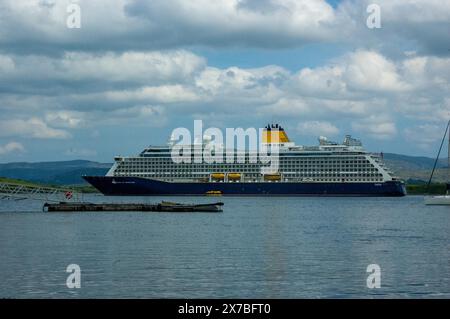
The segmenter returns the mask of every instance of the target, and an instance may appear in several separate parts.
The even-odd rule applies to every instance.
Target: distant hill
[[[414,169],[432,169],[433,165],[434,165],[435,159],[427,157],[410,156],[390,153],[384,153],[384,158],[385,162],[389,164],[392,168],[409,170]],[[443,168],[447,167],[447,159],[442,158],[438,159],[437,168]]]
[[[33,163],[21,162],[0,164],[0,176],[10,178],[25,180],[39,183],[65,185],[86,184],[81,175],[105,175],[111,166],[113,164],[95,162],[82,160],[75,160],[73,161],[41,162]]]
[[[436,159],[425,157],[411,156],[389,153],[384,153],[384,160],[386,164],[397,176],[406,181],[417,184],[428,182],[435,160]],[[433,177],[433,182],[446,182],[450,180],[450,172],[448,168],[447,159],[445,158],[440,158],[436,166],[436,170]]]
[[[73,185],[86,184],[81,175],[105,175],[112,164],[108,163],[101,163],[83,160],[76,160],[72,161],[62,161],[33,163],[21,162],[0,164],[0,177],[4,177],[24,180],[38,183],[64,185]],[[384,153],[384,160],[388,167],[399,177],[412,183],[424,183],[428,181],[434,163],[434,159],[426,157],[419,157],[388,153]],[[440,159],[438,163],[433,182],[446,182],[450,180],[450,177],[446,159]]]

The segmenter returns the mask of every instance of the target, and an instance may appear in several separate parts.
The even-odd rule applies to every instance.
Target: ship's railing
[[[385,167],[384,158],[384,154],[382,153],[369,153],[370,156],[381,166]]]
[[[381,153],[370,153],[370,155],[377,163],[380,167],[381,167],[389,174],[394,178],[399,178],[396,174],[390,167],[385,164],[384,159],[384,155],[381,151]]]
[[[378,159],[382,159],[384,158],[384,154],[382,153],[381,153],[372,152],[368,154],[374,158]]]
[[[71,189],[55,188],[43,186],[31,185],[26,185],[10,183],[0,183],[0,199],[5,199],[22,200],[24,199],[41,200],[57,202],[82,201],[82,194]]]

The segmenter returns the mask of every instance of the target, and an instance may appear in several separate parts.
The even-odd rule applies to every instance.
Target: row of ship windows
[[[224,162],[220,163],[212,162],[211,163],[205,162],[200,162],[184,163],[182,162],[178,163],[171,161],[160,161],[156,162],[123,162],[119,163],[120,166],[127,165],[125,166],[134,165],[185,165],[189,166],[198,165],[230,165],[234,164],[249,165],[260,165],[264,163],[262,161],[254,162],[248,163],[250,162],[245,162],[235,161],[230,163]],[[310,161],[302,160],[290,161],[273,159],[273,160],[269,159],[266,161],[276,161],[283,164],[315,164],[338,165],[367,165],[371,163],[368,161]]]
[[[309,168],[295,169],[295,171],[302,172],[316,171],[325,172],[330,172],[328,173],[346,171],[362,173],[369,172],[378,172],[378,170],[374,168],[356,169],[350,169],[352,168],[344,169],[334,169],[327,167],[317,168],[319,167],[311,167]],[[259,168],[252,169],[244,168],[246,169],[240,168],[235,168],[233,169],[221,170],[217,170],[217,172],[225,172],[248,173],[257,173],[262,170]],[[131,173],[135,172],[139,173],[154,172],[158,172],[163,170],[155,169],[120,169],[115,172],[122,172]],[[191,173],[196,172],[194,173],[204,172],[208,170],[202,169],[178,169],[172,173]],[[289,167],[280,169],[281,172],[291,169]]]
[[[190,177],[194,178],[201,177],[209,177],[209,174],[204,174],[194,175],[190,173],[154,174],[138,174],[135,172],[120,172],[113,174],[116,176],[135,176],[133,175],[140,176],[165,177],[169,176],[182,177]],[[305,172],[300,174],[298,173],[290,174],[286,174],[286,176],[291,176],[300,177],[304,176],[309,177],[351,177],[355,178],[354,174],[347,174],[324,172]],[[362,174],[358,174],[358,177],[382,177],[382,174],[368,173],[364,173]],[[247,174],[244,176],[254,176],[259,177],[261,174]]]
[[[130,167],[121,167],[116,170],[119,171],[137,171],[141,172],[150,171],[179,171],[190,172],[209,171],[209,170],[234,172],[237,171],[241,172],[252,171],[256,171],[260,170],[263,166],[247,167],[242,167],[237,166],[227,167],[188,167],[171,168],[165,167],[151,167],[134,166]],[[327,171],[344,170],[371,171],[375,171],[379,170],[372,166],[307,166],[309,165],[302,166],[280,165],[280,170],[286,170],[293,169],[301,171],[308,170],[323,170]]]
[[[346,160],[342,159],[338,160],[328,159],[295,159],[279,158],[280,162],[301,163],[310,163],[333,164],[346,164],[369,163],[369,161],[365,159],[360,159]],[[165,163],[176,164],[170,157],[166,159],[158,159],[150,161],[141,159],[132,159],[122,162],[122,164],[135,163],[147,164],[160,163]],[[245,164],[255,164],[250,162],[248,158],[245,159]],[[194,160],[190,163],[184,163],[187,164],[196,164]],[[233,162],[234,163],[238,162],[238,159],[234,159]],[[224,160],[224,164],[228,161]],[[215,164],[221,164],[220,162]],[[199,163],[197,164],[201,164],[204,162]]]
[[[360,178],[353,178],[349,176],[341,176],[338,178],[333,177],[317,176],[308,176],[311,180],[309,181],[320,182],[340,182],[344,181],[349,182],[359,182],[363,181],[366,182],[368,181],[379,182],[383,181],[382,177],[378,177],[372,176],[374,177]],[[176,175],[169,178],[166,176],[142,175],[138,175],[140,177],[159,178],[168,181],[175,181],[178,179],[186,179],[186,176]],[[300,175],[299,177],[294,177],[286,178],[285,181],[295,181],[302,180]],[[256,178],[248,180],[246,179],[247,182],[257,182],[261,181]],[[130,176],[128,175],[121,175],[119,174],[115,176]],[[232,182],[231,180],[226,182]],[[237,180],[233,182],[238,182]],[[189,178],[192,180],[193,178]],[[274,182],[276,181],[271,181]]]
[[[262,167],[266,167],[272,165],[276,165],[282,168],[284,167],[289,168],[331,168],[335,169],[346,168],[371,168],[375,169],[375,166],[370,164],[366,165],[347,165],[335,165],[313,164],[303,164],[299,165],[282,163],[278,163],[269,163],[262,165],[261,164],[257,165],[234,164],[232,165],[125,165],[117,166],[116,170],[125,169],[146,169],[150,170],[159,169],[175,170],[186,169],[192,169],[215,170],[219,169],[226,170],[231,170],[239,168],[244,169],[258,169]]]

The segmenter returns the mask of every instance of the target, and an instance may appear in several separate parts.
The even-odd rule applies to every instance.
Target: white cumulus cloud
[[[391,119],[384,115],[372,115],[365,119],[358,120],[351,123],[352,127],[355,131],[366,133],[370,136],[375,139],[389,139],[393,137],[393,136],[397,134],[397,130],[396,125]]]
[[[330,123],[325,121],[306,121],[308,122],[303,122],[298,124],[297,129],[300,135],[326,136],[333,136],[338,134],[339,133],[339,129],[337,127]]]
[[[70,137],[69,133],[63,130],[51,128],[42,120],[38,118],[32,118],[24,120],[22,119],[0,120],[0,136],[4,137],[12,136],[27,137],[45,139],[64,139]]]
[[[24,146],[20,143],[16,142],[10,142],[4,145],[0,145],[0,155],[3,155],[16,152],[24,152],[25,150]]]

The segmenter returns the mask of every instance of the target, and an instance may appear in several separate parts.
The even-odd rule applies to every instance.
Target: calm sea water
[[[130,212],[100,213],[41,213],[41,202],[25,201],[0,201],[0,297],[41,298],[53,297],[72,298],[106,297],[110,298],[321,298],[396,297],[450,298],[450,207],[427,207],[420,196],[410,196],[403,198],[244,198],[106,198],[99,196],[90,196],[89,201],[111,201],[156,202],[162,199],[184,202],[210,202],[218,200],[225,202],[224,212],[219,214],[186,213],[182,214]],[[66,266],[74,263],[81,267],[81,289],[68,289],[66,285]],[[366,267],[375,263],[381,266],[381,289],[368,289]]]

